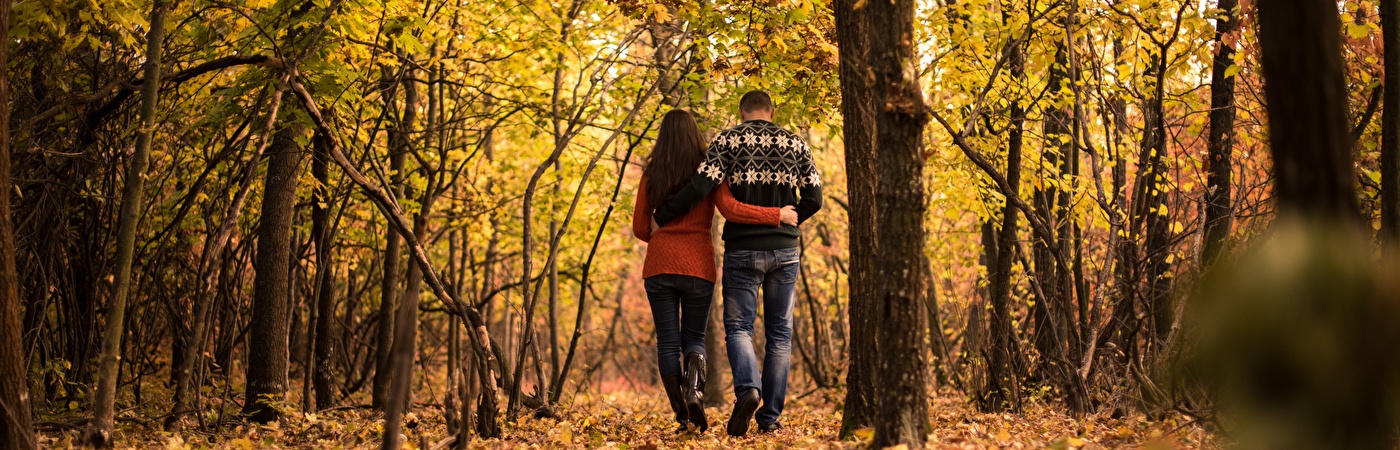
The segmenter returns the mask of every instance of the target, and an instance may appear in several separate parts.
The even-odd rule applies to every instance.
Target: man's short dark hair
[[[746,113],[761,110],[774,110],[773,104],[769,94],[761,90],[753,90],[746,93],[741,97],[739,105],[740,111]]]

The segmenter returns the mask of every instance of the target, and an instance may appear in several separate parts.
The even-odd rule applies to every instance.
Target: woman
[[[663,118],[653,151],[647,161],[637,193],[633,219],[633,229],[635,236],[649,244],[644,264],[643,277],[655,324],[659,372],[670,404],[682,433],[693,423],[701,433],[708,428],[702,403],[705,369],[705,335],[716,275],[711,229],[715,205],[728,220],[748,224],[777,226],[781,223],[796,224],[797,215],[791,207],[780,208],[759,207],[738,202],[731,194],[727,184],[723,185],[687,214],[653,233],[650,228],[655,206],[663,205],[695,174],[707,151],[694,117],[686,110],[671,110]],[[682,379],[681,350],[685,352],[685,373]]]

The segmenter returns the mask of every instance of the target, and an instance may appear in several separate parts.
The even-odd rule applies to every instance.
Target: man
[[[724,321],[729,362],[732,370],[736,403],[726,431],[733,436],[742,436],[748,432],[750,418],[756,418],[760,432],[771,432],[782,428],[779,418],[783,409],[789,371],[795,286],[800,270],[799,229],[795,226],[746,225],[727,221],[723,234],[726,245],[723,270]],[[754,90],[741,97],[739,108],[743,123],[719,133],[711,143],[704,161],[689,183],[655,213],[654,221],[661,226],[685,214],[727,178],[735,198],[742,202],[760,206],[777,207],[796,205],[799,225],[819,211],[822,205],[821,182],[808,145],[801,137],[772,123],[774,108],[768,93]],[[760,286],[762,286],[766,348],[761,375],[752,340]]]

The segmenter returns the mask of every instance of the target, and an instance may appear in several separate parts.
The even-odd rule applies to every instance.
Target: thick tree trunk
[[[1215,40],[1216,52],[1213,61],[1211,89],[1211,102],[1208,156],[1208,172],[1202,255],[1202,263],[1209,265],[1219,256],[1231,232],[1233,220],[1232,195],[1232,154],[1235,132],[1235,77],[1226,73],[1233,64],[1239,22],[1237,18],[1238,0],[1219,0],[1218,5],[1222,15],[1217,19]]]
[[[36,448],[27,382],[27,368],[22,346],[22,317],[13,223],[11,217],[11,180],[9,107],[0,107],[0,450],[26,450]],[[9,105],[10,89],[8,73],[8,47],[12,0],[0,0],[0,105]]]
[[[871,66],[868,9],[856,9],[857,0],[835,0],[834,7],[838,39],[844,146],[848,187],[849,253],[849,347],[857,349],[876,348],[875,284],[871,278],[874,274],[877,237],[875,198],[876,167],[875,148],[875,123],[876,106],[872,83],[868,76]],[[840,437],[848,437],[855,429],[873,426],[875,414],[875,352],[853,351],[849,353],[847,384]]]
[[[1281,214],[1294,214],[1349,223],[1360,223],[1359,205],[1355,194],[1353,166],[1347,144],[1346,83],[1341,52],[1341,35],[1337,4],[1326,0],[1270,0],[1258,3],[1262,60],[1269,117],[1269,134],[1274,163],[1277,202]]]
[[[870,26],[868,32],[874,81],[875,105],[885,105],[875,116],[877,158],[881,173],[876,185],[876,207],[881,213],[876,221],[879,227],[877,263],[879,268],[876,311],[882,323],[879,329],[879,353],[874,446],[881,447],[903,444],[915,449],[922,448],[928,429],[926,332],[922,298],[925,294],[924,259],[924,214],[926,207],[924,196],[922,138],[929,116],[921,93],[913,36],[916,4],[912,1],[885,2],[879,1],[867,4]]]
[[[1380,11],[1384,44],[1384,60],[1381,153],[1381,240],[1387,242],[1386,252],[1400,251],[1400,0],[1380,0]]]
[[[263,423],[278,420],[279,413],[270,404],[282,401],[288,388],[289,344],[288,314],[292,271],[292,238],[301,151],[296,139],[305,133],[304,126],[294,123],[277,132],[269,152],[265,185],[257,235],[253,307],[248,342],[248,369],[243,412],[252,421]]]
[[[96,391],[93,400],[93,418],[85,433],[84,441],[95,447],[104,447],[109,444],[114,421],[116,392],[117,388],[123,336],[125,332],[125,318],[137,232],[144,195],[145,177],[151,151],[160,84],[162,55],[166,17],[168,5],[165,0],[156,0],[153,4],[147,40],[147,52],[141,96],[142,102],[136,147],[127,169],[119,218],[112,296],[103,337],[102,353],[99,359]],[[0,188],[9,189],[8,183]]]
[[[372,388],[372,405],[377,409],[385,409],[392,372],[391,360],[394,325],[394,316],[400,273],[401,238],[391,225],[385,235],[386,245],[384,271],[381,286],[381,300],[376,343],[376,371]],[[410,149],[410,132],[417,118],[418,91],[409,71],[402,84],[404,92],[404,104],[402,117],[389,132],[391,184],[395,199],[404,197],[405,160]]]
[[[1397,371],[1393,359],[1395,332],[1394,260],[1388,257],[1377,262],[1361,235],[1370,231],[1371,223],[1360,216],[1347,119],[1347,91],[1338,3],[1330,0],[1270,0],[1257,3],[1258,26],[1279,226],[1252,260],[1267,264],[1263,277],[1235,286],[1217,288],[1217,298],[1235,302],[1217,326],[1230,331],[1216,332],[1219,360],[1230,359],[1227,369],[1217,371],[1233,390],[1254,428],[1274,434],[1244,445],[1263,447],[1381,449],[1397,449],[1395,392]],[[1330,359],[1327,384],[1298,382],[1314,376],[1318,359]],[[1280,409],[1278,399],[1287,399],[1297,413],[1269,416]],[[1236,268],[1248,278],[1260,263]],[[1268,307],[1270,318],[1258,320],[1253,311]],[[1295,334],[1299,330],[1327,339],[1303,339]]]
[[[337,382],[333,372],[333,363],[336,353],[334,335],[335,310],[334,305],[334,263],[332,249],[335,231],[330,221],[330,213],[328,189],[329,177],[329,144],[324,136],[319,133],[314,141],[315,152],[311,171],[318,182],[314,195],[312,207],[312,237],[315,243],[317,272],[315,337],[313,362],[311,366],[315,395],[316,409],[324,409],[334,405]]]

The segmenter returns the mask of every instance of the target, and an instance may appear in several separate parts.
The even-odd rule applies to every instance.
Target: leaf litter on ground
[[[784,428],[773,433],[757,433],[755,425],[745,437],[728,437],[724,425],[729,416],[729,406],[706,408],[711,424],[709,431],[675,434],[676,426],[660,392],[626,391],[604,394],[582,393],[555,410],[556,417],[539,419],[526,414],[503,424],[504,437],[493,439],[472,438],[465,446],[472,449],[556,448],[647,449],[701,449],[724,448],[767,449],[805,448],[820,449],[851,449],[868,447],[874,433],[871,429],[857,429],[849,439],[837,439],[842,415],[837,406],[842,396],[838,390],[826,390],[790,399],[782,419]],[[925,446],[936,449],[1096,449],[1119,448],[1169,449],[1217,448],[1222,446],[1216,436],[1181,415],[1155,421],[1138,414],[1115,419],[1107,414],[1093,414],[1077,419],[1064,413],[1062,405],[1031,402],[1022,413],[979,413],[964,397],[945,392],[930,401],[930,431]],[[382,415],[365,409],[340,409],[306,414],[291,412],[282,421],[263,425],[227,421],[217,432],[168,432],[151,430],[139,422],[121,422],[113,448],[122,449],[349,449],[378,448],[383,432]],[[405,450],[433,449],[447,442],[447,432],[440,407],[419,407],[413,412],[417,425],[402,435]],[[78,430],[40,433],[42,448],[76,448]]]

